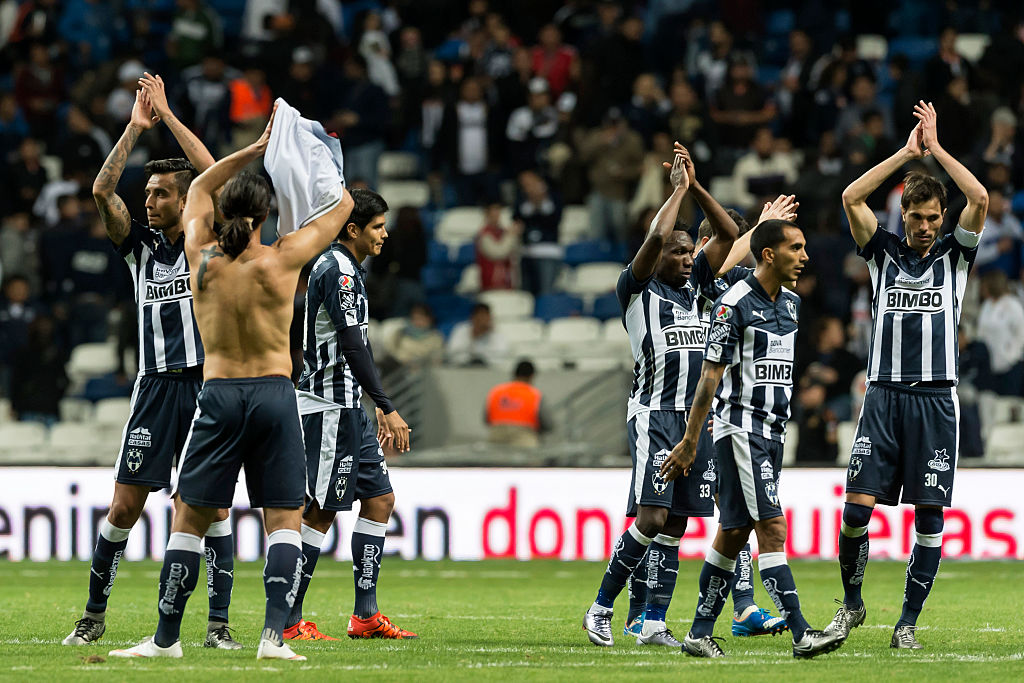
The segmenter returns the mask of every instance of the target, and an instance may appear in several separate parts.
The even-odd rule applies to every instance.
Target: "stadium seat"
[[[992,430],[987,441],[985,456],[986,460],[1006,460],[1020,457],[1021,451],[1021,445],[1024,441],[1024,424],[998,424]]]
[[[130,410],[130,399],[124,398],[111,398],[98,401],[96,405],[95,417],[95,421],[98,425],[110,427],[122,428],[128,419]]]
[[[4,451],[6,456],[16,455],[44,449],[47,432],[46,427],[40,423],[32,422],[10,422],[0,425],[0,451]]]
[[[419,159],[414,153],[395,151],[385,151],[378,157],[377,170],[379,177],[383,180],[398,180],[414,178],[419,174]]]
[[[116,344],[104,342],[81,344],[73,348],[67,367],[68,374],[72,381],[83,381],[90,376],[104,374],[116,370],[117,362],[117,355]]]
[[[535,317],[545,320],[581,315],[583,307],[582,298],[565,294],[547,294],[537,298],[534,310]]]
[[[593,238],[587,206],[579,205],[569,205],[564,207],[559,227],[559,243],[564,244],[572,244],[584,240]]]
[[[567,289],[571,293],[579,295],[598,295],[614,291],[618,278],[624,266],[620,263],[607,262],[605,263],[591,263],[583,264],[577,267]]]
[[[589,240],[572,244],[566,246],[564,260],[566,264],[574,266],[585,263],[600,262],[623,262],[625,258],[625,248],[605,240]]]
[[[534,319],[526,319],[522,320],[505,320],[497,322],[496,327],[499,334],[508,344],[531,343],[540,343],[546,336],[546,324],[542,321]]]
[[[928,59],[937,53],[937,37],[900,36],[892,40],[889,44],[888,55],[904,54],[914,67],[921,67]]]
[[[624,369],[626,364],[622,359],[608,356],[596,356],[594,357],[582,357],[574,359],[570,364],[577,370],[582,371],[611,371]]]
[[[480,272],[479,265],[474,263],[463,268],[460,278],[454,290],[458,294],[472,296],[478,293],[481,287]]]
[[[372,343],[376,346],[379,340],[382,350],[390,350],[394,341],[395,335],[408,324],[408,319],[403,317],[391,317],[378,322],[376,330],[376,336],[372,338]]]
[[[427,263],[435,265],[446,265],[450,263],[451,258],[449,245],[437,241],[431,240],[427,242]]]
[[[454,264],[461,267],[465,267],[476,262],[476,246],[474,242],[471,241],[466,243],[459,245],[454,255],[455,259]]]
[[[11,408],[11,403],[10,399],[4,398],[0,398],[0,425],[12,421]]]
[[[502,320],[512,320],[529,318],[534,308],[534,297],[528,292],[513,290],[491,290],[478,294],[478,301],[485,303],[490,307],[493,318],[497,321]]]
[[[859,58],[872,61],[884,61],[888,53],[888,42],[884,36],[877,34],[862,34],[857,36],[856,43],[856,51]]]
[[[1024,190],[1019,190],[1013,194],[1011,201],[1011,210],[1020,217],[1020,216],[1024,215]]]
[[[404,206],[422,207],[430,203],[430,192],[428,184],[422,181],[391,181],[380,181],[378,191],[394,209],[393,213],[397,216],[397,209]]]
[[[59,409],[61,421],[66,422],[85,422],[92,418],[94,407],[93,403],[87,400],[76,398],[62,398],[59,403]]]
[[[78,463],[95,459],[101,459],[96,449],[102,440],[100,432],[92,425],[73,423],[59,423],[50,430],[48,447],[52,454],[53,461],[66,464],[70,461]],[[102,459],[107,459],[105,452]]]
[[[484,210],[478,207],[463,206],[461,207],[454,207],[443,212],[438,224],[435,234],[435,239],[449,245],[460,245],[467,242],[472,242],[484,223]]]
[[[837,429],[837,457],[836,461],[837,465],[846,466],[849,464],[850,456],[856,430],[856,421],[845,421],[839,423]],[[787,439],[789,438],[787,431]]]
[[[602,321],[612,319],[613,318],[617,323],[622,313],[618,297],[613,293],[609,293],[598,297],[594,300],[592,310],[592,315]]]
[[[428,293],[441,293],[453,291],[454,287],[459,280],[461,275],[461,269],[455,266],[443,265],[425,265],[421,271],[421,282]]]
[[[601,337],[601,324],[597,319],[589,317],[570,317],[555,319],[548,323],[547,330],[547,339],[549,343],[561,346],[575,346],[599,341]]]
[[[769,12],[765,19],[764,31],[767,35],[778,36],[782,36],[786,35],[795,28],[796,23],[795,12],[790,9],[781,9]]]
[[[464,320],[468,317],[475,303],[473,300],[454,294],[447,293],[428,295],[427,302],[440,326],[441,322],[456,322]]]
[[[991,41],[991,36],[983,33],[964,33],[958,35],[955,41],[955,46],[956,52],[972,63],[978,61],[984,53]]]

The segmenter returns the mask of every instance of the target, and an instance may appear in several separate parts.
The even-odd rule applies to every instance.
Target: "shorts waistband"
[[[874,382],[869,386],[876,386],[900,393],[922,395],[948,395],[950,390],[955,387],[955,383],[951,381],[938,381],[936,382],[920,382],[915,384],[907,383],[885,382]]]
[[[268,376],[239,378],[213,378],[205,380],[204,385],[224,385],[228,386],[232,385],[239,386],[259,384],[287,384],[289,388],[294,388],[291,379],[282,375],[272,375]]]
[[[170,370],[151,374],[146,376],[158,379],[202,381],[203,377],[203,365],[199,365],[180,369]]]

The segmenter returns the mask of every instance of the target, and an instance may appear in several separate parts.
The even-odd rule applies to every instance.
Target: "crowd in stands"
[[[141,72],[162,74],[174,109],[218,157],[257,137],[279,95],[342,139],[348,183],[380,190],[391,205],[389,237],[369,266],[373,318],[403,317],[380,342],[380,364],[491,364],[508,354],[499,316],[474,298],[482,290],[528,291],[540,320],[579,314],[615,320],[614,275],[596,289],[573,290],[588,262],[625,264],[635,251],[667,191],[662,164],[676,139],[691,149],[699,178],[723,204],[755,218],[763,200],[795,192],[811,259],[796,289],[803,299],[797,418],[809,456],[835,448],[836,424],[856,417],[859,373],[868,352],[870,286],[864,262],[856,257],[839,198],[846,184],[899,148],[914,123],[912,105],[919,99],[935,102],[942,143],[984,182],[990,194],[989,214],[964,315],[965,379],[979,389],[1016,397],[1024,394],[1024,306],[1021,299],[1024,199],[1024,11],[1017,2],[745,0],[564,0],[360,0],[342,3],[298,0],[0,0],[0,277],[0,388],[21,418],[53,414],[67,380],[62,367],[75,345],[117,338],[120,349],[133,348],[134,317],[130,276],[108,242],[89,193],[93,178],[128,119]],[[133,216],[142,217],[143,163],[152,158],[182,156],[168,132],[159,127],[141,137],[118,189]],[[868,200],[884,228],[900,234],[899,173]],[[945,220],[950,231],[965,201],[954,189]],[[473,221],[470,233],[444,233],[459,217]],[[694,202],[681,212],[692,226],[702,218]],[[408,162],[403,171],[390,170],[384,159]],[[942,178],[942,170],[924,159],[925,170]],[[134,373],[127,361],[118,376]]]

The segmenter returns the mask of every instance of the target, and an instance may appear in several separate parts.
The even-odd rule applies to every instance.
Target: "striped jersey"
[[[858,252],[867,262],[872,284],[872,329],[868,357],[867,380],[897,382],[938,381],[956,381],[958,362],[957,328],[968,277],[976,256],[980,235],[958,226],[954,232],[939,239],[923,258],[896,236],[879,226],[870,240]]]
[[[136,297],[139,344],[139,375],[145,375],[199,366],[204,363],[204,351],[194,315],[189,265],[184,250],[184,235],[172,245],[161,232],[131,221],[128,237],[116,249],[130,267]]]
[[[717,440],[728,434],[746,432],[779,442],[784,442],[786,424],[790,416],[790,405],[793,383],[793,367],[800,306],[800,297],[785,288],[781,288],[774,302],[752,273],[714,301],[711,326],[707,336],[705,360],[726,365],[722,381],[717,390],[713,410],[715,416],[714,435]]]
[[[692,403],[695,389],[700,376],[706,331],[701,325],[697,304],[699,286],[710,283],[714,275],[703,254],[697,254],[689,281],[682,287],[671,287],[653,276],[640,282],[635,278],[630,264],[623,270],[616,285],[616,293],[623,312],[622,321],[629,337],[634,363],[634,378],[628,402],[627,420],[645,410],[686,411]]]
[[[753,269],[742,266],[735,266],[720,277],[711,279],[711,281],[700,288],[698,299],[698,308],[702,324],[707,331],[711,322],[711,314],[715,301],[731,287],[736,283],[744,279],[753,272]],[[695,269],[698,257],[706,263],[706,259],[701,251],[695,258]]]
[[[339,243],[333,244],[317,258],[310,274],[305,302],[303,353],[304,370],[299,382],[299,388],[345,408],[361,408],[362,390],[344,357],[338,332],[348,327],[358,327],[365,345],[370,346],[367,336],[369,315],[365,281],[365,272],[348,249]]]

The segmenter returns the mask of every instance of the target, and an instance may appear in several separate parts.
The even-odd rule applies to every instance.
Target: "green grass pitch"
[[[117,660],[106,657],[109,649],[130,645],[155,631],[158,563],[122,563],[108,609],[108,631],[98,645],[81,649],[59,645],[80,614],[86,597],[87,563],[0,563],[0,680],[186,680],[196,681],[269,680],[274,677],[327,681],[373,677],[379,680],[441,681],[462,680],[688,680],[897,680],[1024,680],[1024,562],[945,562],[922,618],[918,635],[926,650],[895,653],[887,645],[901,607],[904,564],[879,561],[870,563],[864,591],[868,612],[867,623],[854,631],[843,649],[812,661],[793,660],[789,637],[731,638],[728,618],[722,617],[715,635],[725,636],[726,660],[696,660],[667,649],[640,648],[620,635],[627,604],[624,593],[617,604],[617,639],[613,649],[590,646],[579,622],[592,600],[604,568],[600,563],[490,561],[481,563],[387,561],[383,568],[379,590],[380,605],[397,624],[420,633],[419,641],[352,641],[343,637],[352,600],[352,575],[348,563],[321,563],[306,598],[307,616],[342,642],[296,642],[295,650],[310,657],[308,663],[257,662],[254,647],[262,624],[264,599],[260,563],[238,565],[231,612],[233,626],[246,649],[235,653],[202,649],[207,603],[202,585],[190,599],[182,630],[183,660]],[[838,565],[830,562],[793,562],[805,614],[814,627],[823,628],[834,612],[833,598],[839,594]],[[693,613],[699,562],[683,562],[669,622],[681,637]],[[758,603],[768,607],[768,596],[758,587]]]

